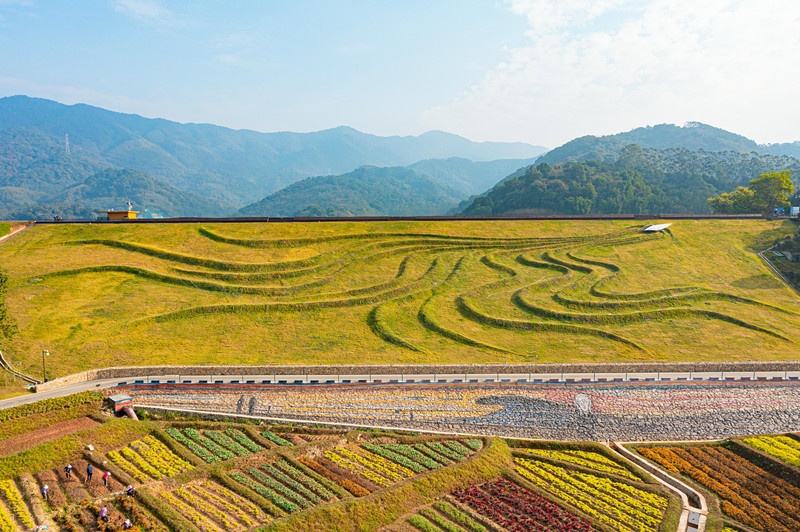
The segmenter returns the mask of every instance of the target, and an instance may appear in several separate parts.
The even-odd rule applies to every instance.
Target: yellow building
[[[124,210],[126,211],[95,211],[99,214],[107,214],[107,219],[111,221],[117,220],[136,219],[137,215],[141,211]]]

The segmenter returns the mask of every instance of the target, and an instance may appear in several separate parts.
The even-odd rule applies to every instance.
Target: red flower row
[[[481,514],[512,532],[541,531],[590,532],[594,530],[589,523],[535,493],[503,478],[478,486],[472,485],[454,490],[452,494],[461,502],[468,505]]]

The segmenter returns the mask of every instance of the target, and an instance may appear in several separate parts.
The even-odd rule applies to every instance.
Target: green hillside
[[[455,207],[464,196],[457,190],[427,176],[421,175],[405,167],[389,168],[364,167],[340,176],[324,176],[309,178],[293,184],[258,202],[241,209],[238,214],[244,216],[281,216],[314,215],[353,216],[394,215],[423,215],[442,214]]]
[[[54,354],[48,362],[56,376],[101,366],[176,363],[364,363],[471,362],[776,359],[797,357],[794,332],[800,323],[800,299],[754,254],[778,238],[795,232],[791,222],[737,221],[678,221],[668,234],[647,235],[639,232],[643,222],[428,222],[358,223],[100,225],[36,226],[0,246],[0,263],[11,280],[7,304],[21,331],[7,349],[26,371],[38,372],[42,348]]]
[[[707,199],[745,184],[765,172],[791,170],[796,178],[800,175],[800,161],[791,157],[729,151],[721,152],[693,151],[682,148],[674,148],[662,150],[629,145],[611,160],[574,161],[552,166],[546,163],[540,163],[504,180],[485,194],[459,206],[465,215],[537,214],[702,214],[711,212]]]

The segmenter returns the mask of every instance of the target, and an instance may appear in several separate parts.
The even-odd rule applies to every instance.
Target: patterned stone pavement
[[[118,389],[134,396],[134,404],[225,413],[237,413],[273,419],[303,420],[501,436],[569,440],[647,440],[716,439],[738,435],[800,431],[800,383],[756,383],[682,382],[670,383],[545,384],[443,384],[295,386],[285,385],[182,385],[130,386]]]

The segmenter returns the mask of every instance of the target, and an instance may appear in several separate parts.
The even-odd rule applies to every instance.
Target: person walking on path
[[[107,470],[103,473],[102,478],[104,487],[107,487],[108,485],[108,479],[111,475],[111,472]]]
[[[44,500],[46,501],[50,500],[48,498],[48,492],[49,486],[45,484],[41,489],[41,493]]]
[[[88,464],[86,470],[86,476],[87,476],[86,480],[87,484],[91,482],[93,473],[93,466],[90,464]]]
[[[65,475],[67,479],[70,479],[71,478],[71,474],[73,467],[71,464],[69,464],[64,467],[64,469]]]

